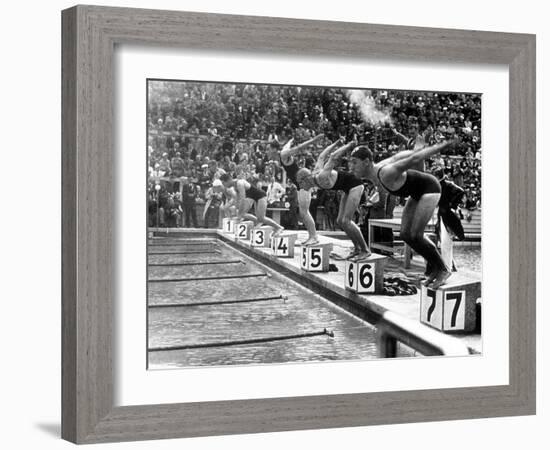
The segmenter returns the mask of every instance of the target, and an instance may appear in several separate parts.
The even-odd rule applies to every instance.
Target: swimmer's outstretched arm
[[[322,151],[319,155],[317,161],[313,170],[318,171],[324,168],[326,160],[326,159],[335,148],[343,142],[343,138],[339,138],[338,140],[331,144]]]
[[[324,170],[332,170],[336,166],[338,161],[344,154],[357,145],[357,140],[354,138],[353,140],[339,148],[331,154],[327,162],[324,166]]]
[[[412,152],[403,156],[402,158],[395,160],[391,162],[394,169],[403,172],[423,161],[438,153],[445,148],[455,143],[457,140],[449,140],[430,146],[424,148],[420,150]],[[407,152],[399,152],[402,153],[409,153]]]
[[[379,162],[378,165],[383,166],[407,158],[413,154],[414,152],[410,150],[406,150],[399,152],[394,155]]]
[[[410,141],[411,140],[401,133],[397,131],[397,129],[392,127],[391,129],[393,133],[393,135],[398,142],[405,145],[408,145]]]
[[[296,146],[292,147],[294,139],[290,139],[283,147],[281,151],[281,157],[283,161],[289,159],[301,150],[307,147],[323,137],[325,135],[321,133],[321,134],[317,135],[310,139]]]

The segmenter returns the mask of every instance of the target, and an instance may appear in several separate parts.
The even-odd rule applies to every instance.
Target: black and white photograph
[[[211,366],[321,362],[435,356],[482,355],[481,305],[482,267],[482,93],[468,92],[415,91],[386,88],[306,86],[156,79],[147,79],[147,211],[147,368],[151,370]]]
[[[550,29],[544,3],[526,0],[514,8],[470,0],[449,5],[433,0],[381,2],[276,2],[204,0],[106,0],[96,4],[30,1],[6,3],[3,25],[3,184],[6,199],[2,224],[2,360],[3,449],[65,450],[72,445],[93,445],[94,450],[178,449],[195,450],[337,450],[345,446],[413,450],[516,449],[548,440],[550,397],[544,372],[550,361],[544,279],[548,269],[550,215],[544,205],[550,191],[550,177],[546,176],[550,88]]]

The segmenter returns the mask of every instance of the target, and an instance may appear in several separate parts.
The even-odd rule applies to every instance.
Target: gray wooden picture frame
[[[358,426],[395,423],[534,414],[535,410],[535,105],[535,39],[533,35],[258,17],[87,6],[78,6],[62,11],[62,418],[62,438],[78,443],[87,443]],[[113,407],[113,330],[114,290],[113,161],[115,157],[113,139],[113,56],[115,45],[125,43],[201,49],[252,51],[268,54],[309,54],[328,58],[351,57],[379,57],[422,61],[503,64],[509,67],[510,97],[510,144],[509,203],[510,207],[509,352],[509,384],[497,386],[226,401]]]

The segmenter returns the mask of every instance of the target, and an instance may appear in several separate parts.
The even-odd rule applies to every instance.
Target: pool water
[[[460,272],[461,267],[467,270],[481,274],[482,266],[482,261],[481,246],[455,246],[453,250],[453,254],[457,268]]]
[[[376,329],[362,320],[348,313],[326,300],[221,242],[217,241],[195,245],[175,239],[163,240],[158,239],[149,244],[148,291],[148,369],[177,368],[191,366],[207,366],[370,359],[378,358]],[[334,333],[334,338],[324,333],[324,329]],[[158,244],[159,242],[172,244],[168,246]],[[204,254],[194,252],[203,250]]]

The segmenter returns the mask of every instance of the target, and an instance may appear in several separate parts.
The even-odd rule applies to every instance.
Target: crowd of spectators
[[[195,204],[205,202],[209,208],[216,208],[222,198],[208,190],[219,168],[238,178],[245,178],[269,192],[269,204],[294,208],[294,187],[287,181],[279,161],[269,161],[267,149],[268,142],[275,140],[283,143],[292,137],[298,144],[322,132],[326,137],[300,156],[299,166],[312,168],[317,151],[341,136],[349,138],[356,135],[360,143],[367,143],[374,151],[377,159],[382,159],[404,148],[394,138],[394,130],[427,144],[444,139],[460,138],[452,154],[440,155],[427,162],[427,171],[443,168],[446,177],[463,188],[466,194],[462,206],[471,210],[481,205],[481,98],[480,94],[371,90],[363,91],[371,107],[378,111],[387,112],[389,121],[376,123],[366,120],[361,107],[350,100],[350,93],[342,89],[264,85],[150,81],[149,85],[148,120],[149,207],[151,221],[163,225],[171,224],[193,226],[197,224]],[[329,210],[334,200],[323,193],[318,201]],[[212,213],[205,209],[202,222]]]

